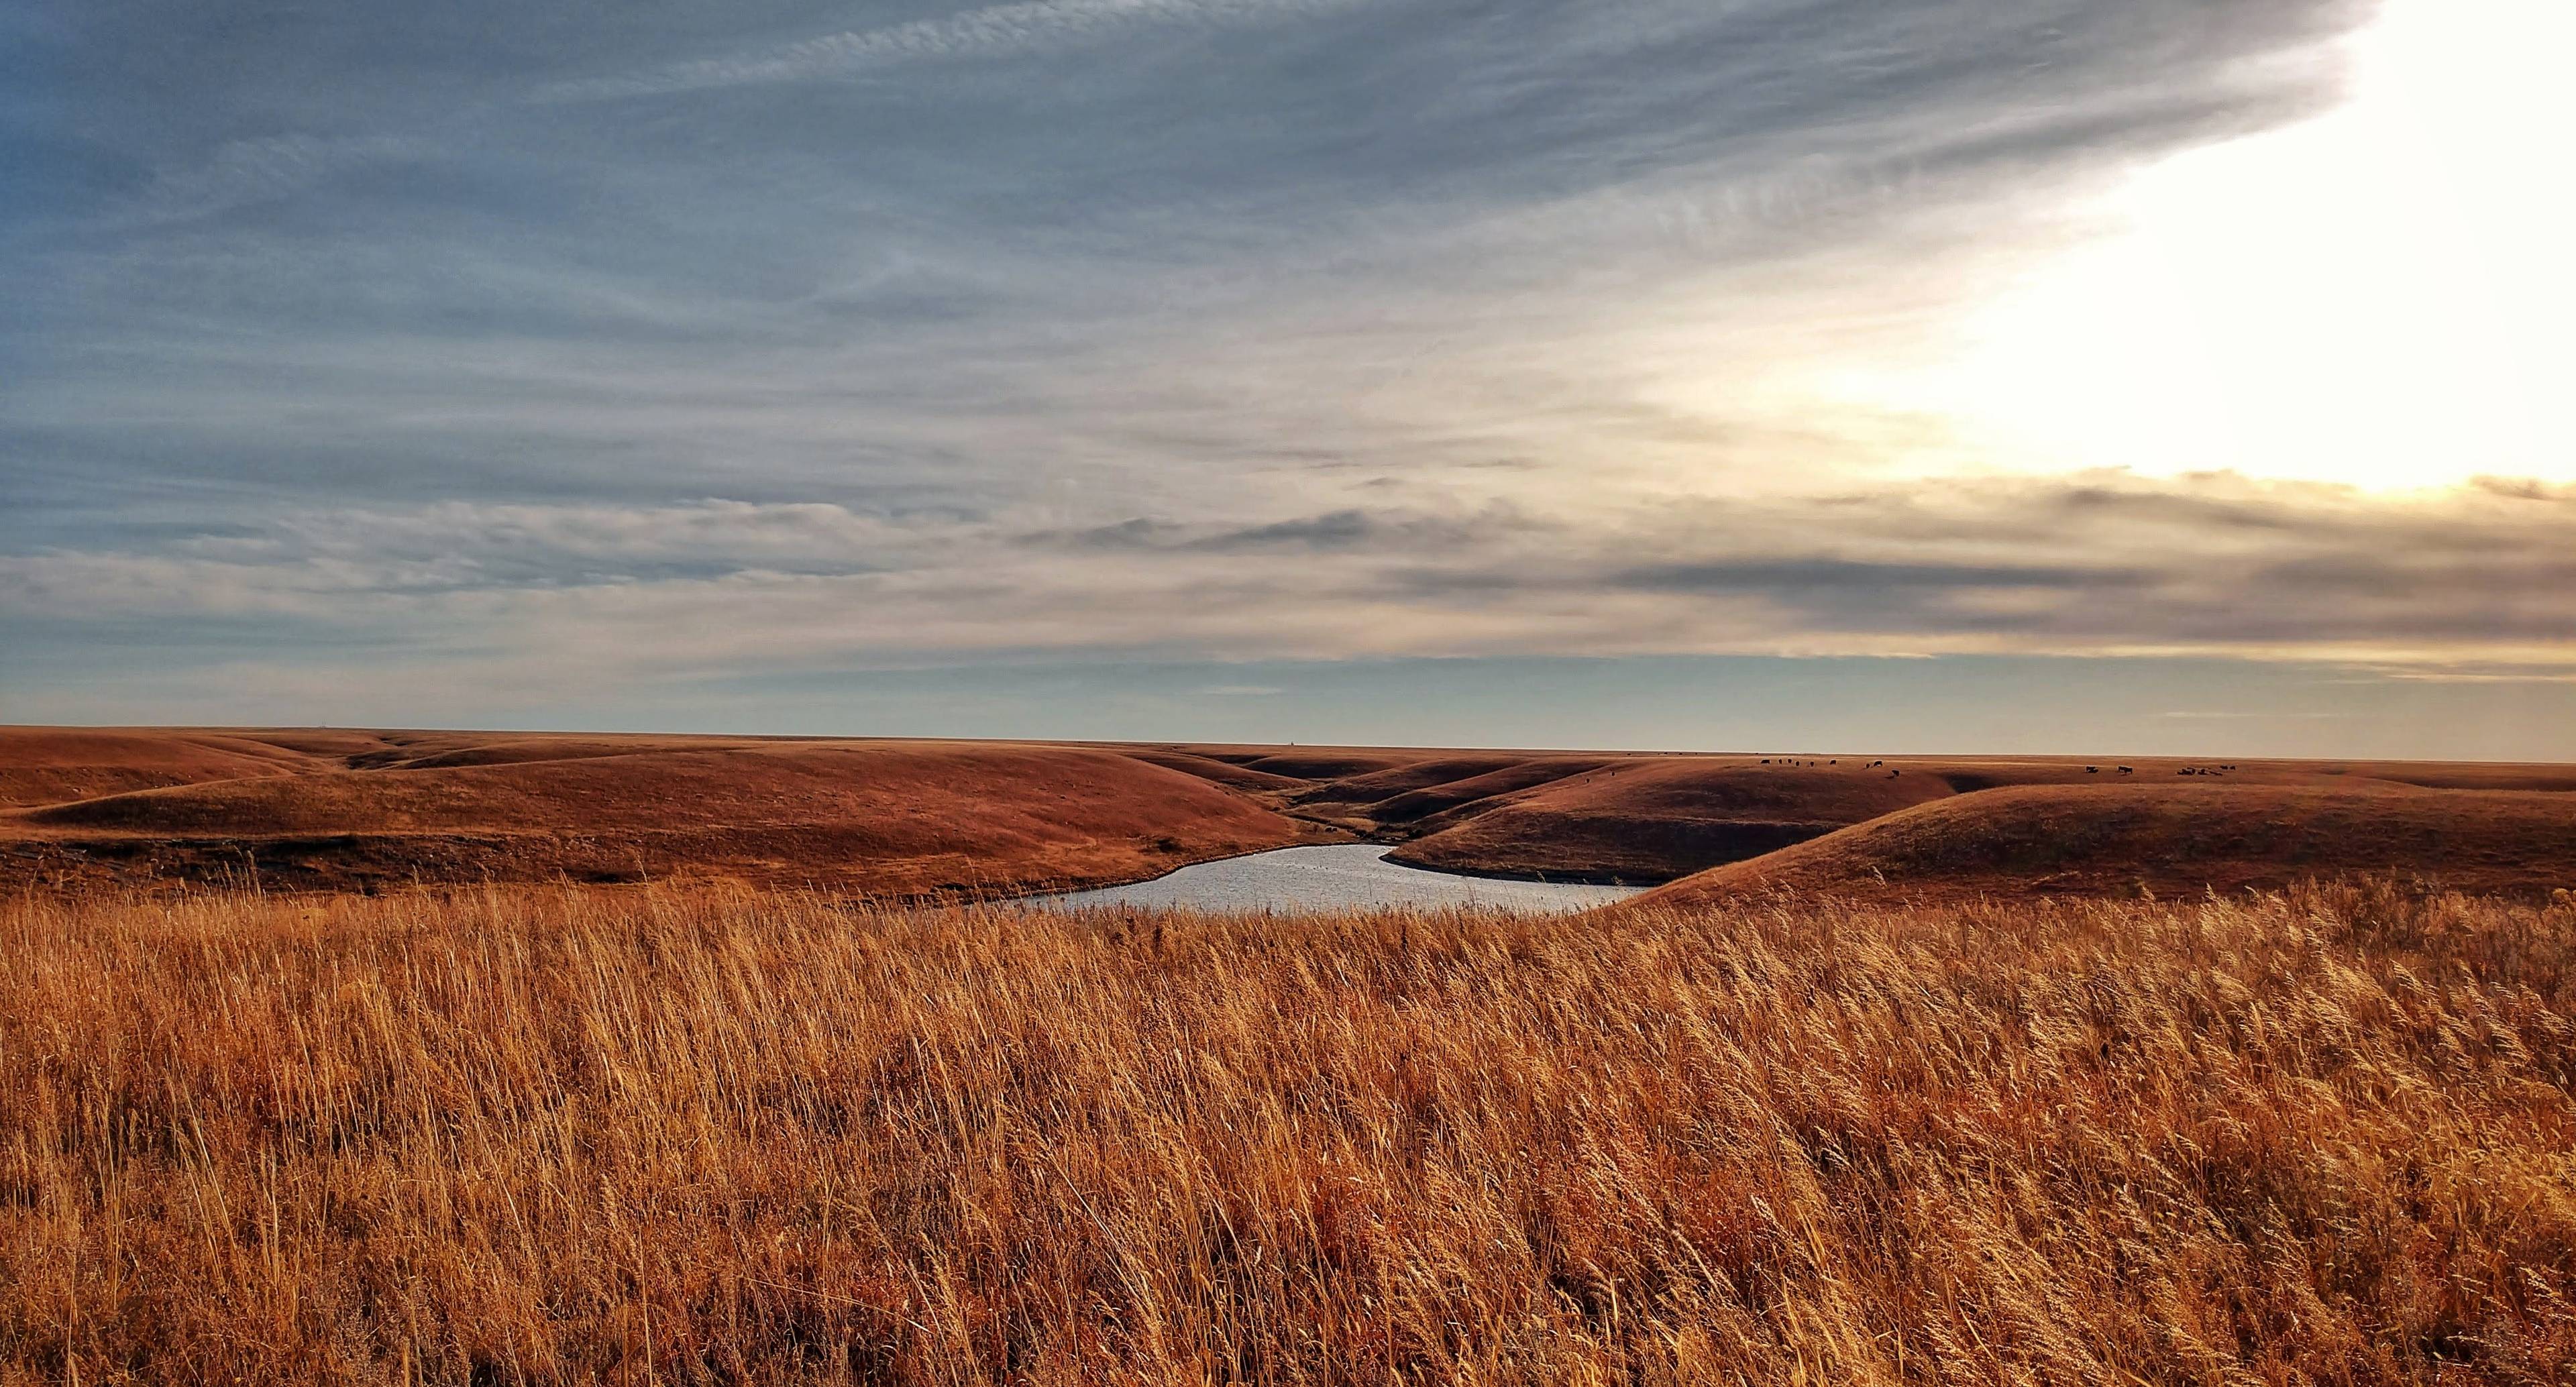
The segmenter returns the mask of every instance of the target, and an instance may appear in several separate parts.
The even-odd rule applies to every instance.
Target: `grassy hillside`
[[[247,737],[224,734],[139,730],[0,727],[0,809],[54,803],[145,789],[243,777],[287,774],[304,767],[304,755]]]
[[[2544,896],[2558,887],[2576,887],[2576,796],[2536,791],[2428,790],[2379,782],[2337,786],[2189,785],[2011,787],[1936,801],[1770,854],[1688,877],[1645,899],[1687,904],[1773,891],[1880,897],[2043,894],[2164,895],[2279,887],[2308,877],[2392,873],[2466,891]]]
[[[2576,788],[2576,768],[2543,766],[2302,761],[2223,762],[2161,758],[1971,757],[1703,754],[1173,746],[1150,751],[1160,761],[1228,785],[1292,816],[1396,844],[1393,860],[1434,869],[1489,875],[1658,883],[1772,853],[1936,800],[2045,786],[2147,794],[2219,786],[2338,796],[2433,788],[2561,794]],[[2472,800],[2462,799],[2468,831],[2479,823]]]
[[[1397,862],[1462,873],[1653,884],[1757,858],[1764,878],[1834,880],[1815,858],[1767,856],[1864,823],[1912,833],[1917,806],[1959,797],[1958,814],[1920,822],[1967,833],[1948,860],[1929,842],[1898,851],[1898,869],[1925,883],[1949,870],[1975,890],[2042,863],[2054,890],[2133,889],[2139,879],[2278,883],[2334,858],[2332,839],[2273,870],[2157,877],[2151,844],[2141,873],[2118,874],[2118,846],[2061,845],[2073,868],[2048,867],[2040,851],[1979,858],[1991,836],[2086,822],[2084,814],[1982,830],[1987,796],[2046,787],[2137,796],[2134,809],[2257,803],[2171,796],[2216,787],[2363,802],[2388,793],[2444,791],[2459,819],[2444,831],[2391,838],[2369,869],[2459,861],[2481,887],[2547,888],[2557,877],[2528,871],[2554,840],[2515,827],[2538,808],[2491,815],[2481,794],[2576,796],[2576,768],[2543,766],[1839,756],[1186,745],[1130,745],[285,729],[0,729],[0,891],[257,880],[271,890],[379,889],[421,882],[731,878],[771,884],[823,883],[899,894],[957,889],[1001,892],[1138,880],[1196,860],[1316,839],[1364,838],[1393,845]],[[2297,847],[2296,821],[2265,827],[2223,808],[2210,828],[2239,860],[2273,840]],[[1854,860],[1859,877],[1891,866]],[[2352,843],[2381,843],[2364,825]]]
[[[253,878],[270,887],[340,889],[443,881],[620,880],[688,876],[839,885],[897,894],[960,890],[1003,891],[1132,880],[1198,860],[1294,843],[1311,832],[1255,801],[1184,773],[1097,748],[1000,744],[525,738],[461,744],[441,738],[262,765],[261,772],[20,809],[0,822],[0,885]]]
[[[1653,910],[1570,922],[1398,916],[1296,922],[878,912],[812,897],[658,888],[619,892],[0,904],[0,1287],[0,1381],[1769,1382],[2550,1382],[2576,1373],[2576,911],[2334,889],[2249,901],[1904,909]]]
[[[1752,857],[1955,792],[1929,773],[1907,778],[1833,766],[1784,768],[1730,763],[1708,758],[1640,759],[1582,769],[1490,803],[1479,800],[1428,816],[1416,825],[1423,834],[1392,854],[1398,862],[1438,869],[1648,883],[1662,881],[1693,865]]]

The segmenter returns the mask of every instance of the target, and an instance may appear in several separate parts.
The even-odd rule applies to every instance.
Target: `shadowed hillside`
[[[445,736],[341,751],[335,756],[251,762],[259,773],[21,809],[8,819],[1,857],[22,880],[70,885],[110,880],[227,879],[295,889],[365,887],[421,881],[546,880],[628,881],[671,876],[727,876],[762,881],[835,883],[891,893],[1000,891],[1136,880],[1197,860],[1295,843],[1313,831],[1202,779],[1103,750],[998,744],[767,742],[672,739],[507,738],[462,745]],[[186,768],[210,767],[188,739]]]
[[[0,728],[0,809],[57,803],[131,791],[245,777],[290,774],[310,764],[305,754],[240,734],[163,732],[159,730]]]
[[[1929,773],[1907,778],[1835,767],[1782,769],[1693,758],[1637,759],[1596,766],[1502,797],[1499,803],[1475,801],[1425,817],[1414,826],[1423,834],[1391,855],[1398,862],[1441,869],[1640,882],[1668,880],[1680,866],[1753,857],[1955,791]]]
[[[2576,884],[2576,796],[2529,791],[2431,790],[2364,782],[2320,787],[2162,785],[2127,787],[2017,787],[1951,798],[1873,820],[1797,846],[1688,877],[1640,899],[1640,904],[1692,904],[1769,890],[1858,896],[2197,893],[2281,886],[2307,877],[2393,873],[2457,890],[2538,896]]]
[[[2576,787],[2576,770],[2561,766],[2038,757],[1895,757],[1355,749],[1169,748],[1174,765],[1213,765],[1229,776],[1258,764],[1273,778],[1241,787],[1285,813],[1395,844],[1392,861],[1467,874],[1653,884],[1774,853],[1926,804],[1958,799],[1961,816],[1927,821],[1965,826],[1979,821],[1969,805],[2002,791],[2048,787],[2157,802],[2170,791],[2215,788],[2298,794],[2277,804],[2442,788],[2560,795]],[[2471,879],[2528,890],[2545,874],[2546,858],[2522,838],[2483,844],[2488,827],[2510,832],[2515,813],[2486,813],[2472,797],[2429,801],[2416,812],[2427,823],[2461,811],[2437,850],[2479,867]],[[2115,887],[2134,890],[2134,880],[2063,876],[2057,889]],[[2182,805],[2265,804],[2267,800],[2180,800]],[[2413,851],[2397,841],[2381,870]],[[2249,871],[2246,880],[2283,880]]]

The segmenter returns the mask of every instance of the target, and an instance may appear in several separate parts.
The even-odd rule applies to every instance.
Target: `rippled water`
[[[1388,847],[1362,844],[1293,847],[1190,866],[1150,882],[1038,898],[1039,903],[1072,907],[1116,906],[1294,913],[1376,908],[1472,906],[1526,914],[1559,913],[1597,907],[1638,893],[1634,888],[1485,879],[1417,869],[1383,861]]]

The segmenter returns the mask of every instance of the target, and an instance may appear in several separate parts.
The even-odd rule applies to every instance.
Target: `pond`
[[[1639,893],[1636,888],[1487,879],[1413,868],[1385,861],[1386,845],[1356,844],[1291,847],[1193,865],[1149,882],[1036,898],[1036,903],[1072,908],[1123,907],[1233,912],[1316,913],[1357,909],[1471,907],[1523,914],[1563,913],[1598,907]]]

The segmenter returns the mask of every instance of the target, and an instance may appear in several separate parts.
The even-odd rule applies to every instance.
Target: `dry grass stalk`
[[[1300,922],[873,911],[818,897],[664,890],[313,900],[21,901],[0,910],[0,1381],[944,1381],[2189,1382],[2565,1381],[2576,1365],[2576,913],[2333,887],[2239,902],[1861,910],[1814,902],[1553,922],[1400,914]]]

